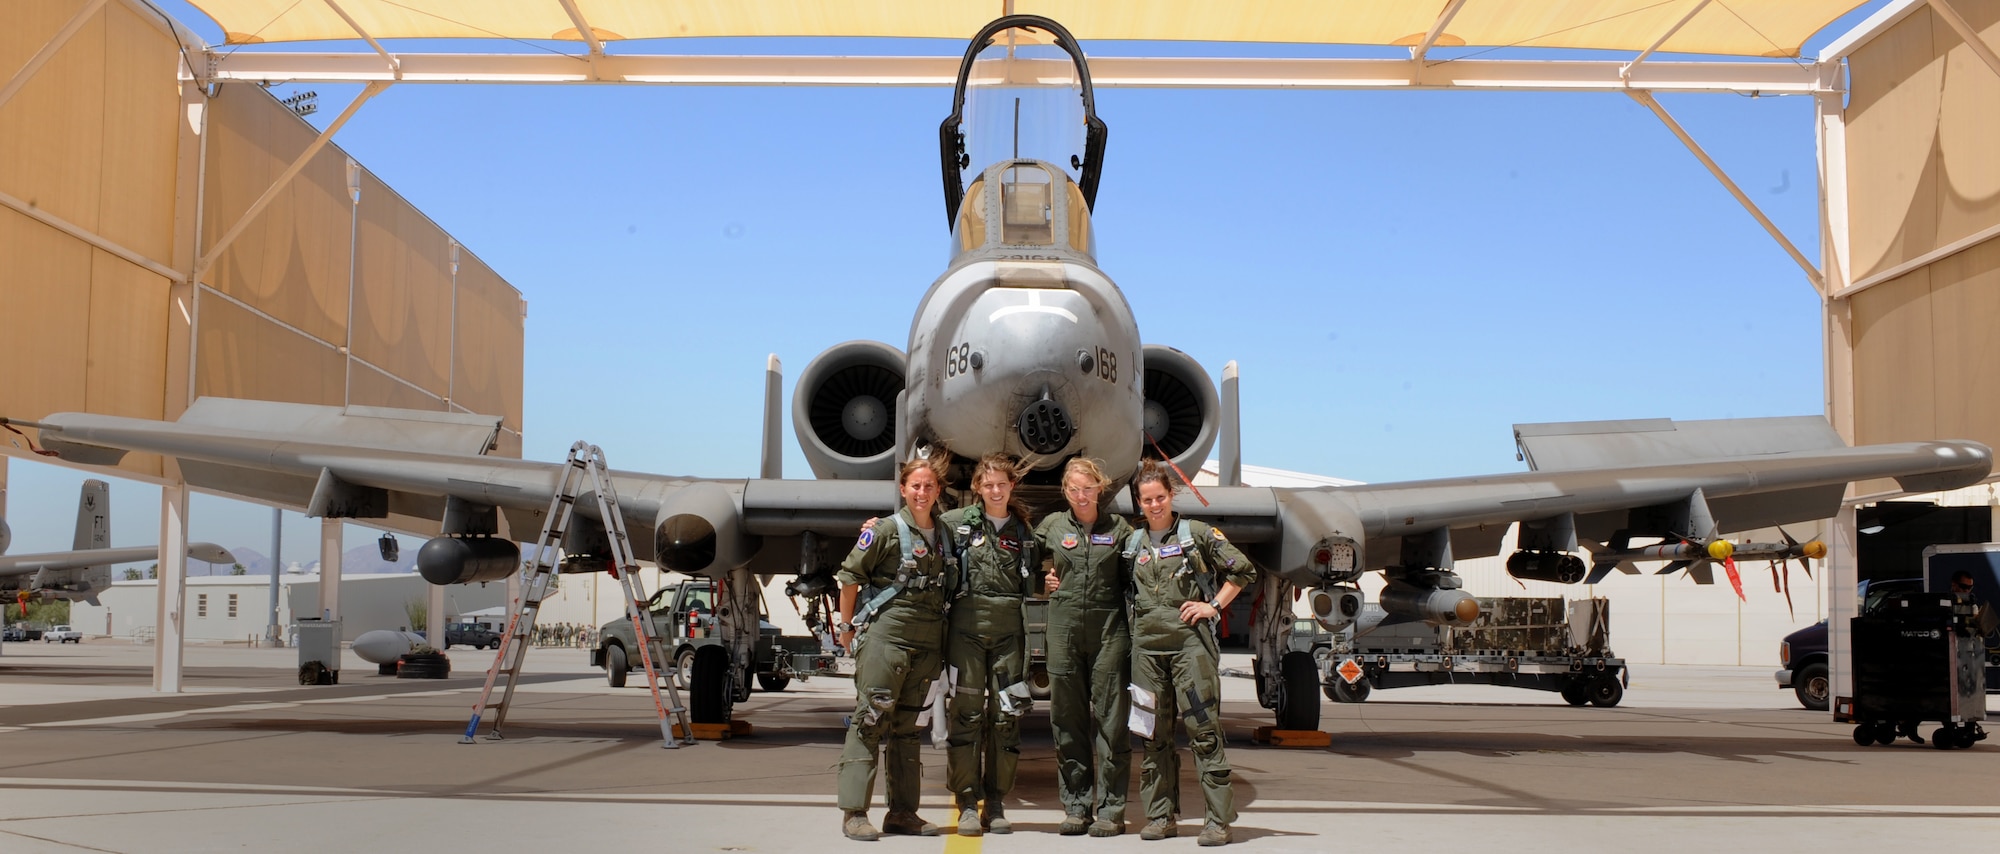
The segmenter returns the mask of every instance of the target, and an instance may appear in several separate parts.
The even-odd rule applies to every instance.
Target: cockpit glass
[[[968,160],[960,179],[969,182],[986,168],[1001,160],[1028,158],[1045,160],[1068,172],[1072,181],[1080,176],[1071,161],[1084,155],[1084,114],[1080,84],[1074,62],[1065,51],[1048,42],[1044,33],[1012,29],[997,34],[994,43],[978,53],[968,77],[963,129]]]

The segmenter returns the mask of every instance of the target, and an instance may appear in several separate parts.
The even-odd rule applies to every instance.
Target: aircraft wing
[[[565,464],[484,456],[498,419],[364,407],[333,407],[202,397],[176,422],[61,412],[40,423],[14,421],[39,428],[41,444],[64,460],[84,465],[115,465],[126,451],[148,452],[175,458],[190,487],[290,507],[314,516],[348,518],[421,536],[438,536],[449,500],[496,508],[508,521],[512,538],[531,541],[541,528]],[[889,481],[706,479],[613,470],[611,475],[635,553],[642,559],[654,558],[661,515],[683,509],[712,517],[720,531],[718,560],[726,560],[742,537],[795,536],[807,532],[850,537],[865,519],[893,509],[898,496]],[[757,566],[759,572],[796,570],[798,555],[744,547],[774,562]],[[579,500],[580,513],[595,518],[595,502]]]
[[[1511,524],[1521,523],[1555,551],[1610,539],[1635,525],[1695,537],[1832,516],[1849,482],[1891,477],[1909,491],[1932,491],[1974,484],[1991,472],[1991,450],[1976,442],[1942,441],[1845,447],[1820,418],[1679,422],[1597,422],[1516,427],[1537,470],[1484,476],[1323,488],[1206,487],[1207,507],[1186,505],[1187,513],[1219,523],[1262,564],[1302,584],[1326,579],[1312,560],[1328,542],[1353,545],[1359,569],[1420,565],[1448,568],[1451,559],[1496,554]],[[380,520],[392,513],[425,521],[401,530],[433,535],[448,498],[500,508],[518,540],[532,538],[555,490],[561,464],[486,457],[484,428],[426,421],[426,413],[202,399],[178,423],[61,412],[39,424],[43,445],[75,463],[109,465],[128,449],[175,457],[191,486],[336,516]],[[612,473],[635,551],[642,559],[670,545],[696,543],[716,566],[751,563],[759,573],[796,571],[798,553],[759,547],[758,538],[794,537],[807,532],[844,538],[864,519],[895,506],[895,487],[887,481],[811,480],[712,480],[628,472]],[[676,517],[699,518],[691,530],[666,524]],[[1127,496],[1113,509],[1130,513]]]
[[[0,556],[0,577],[33,575],[44,570],[65,570],[124,563],[155,560],[159,554],[158,546],[79,550],[10,556]],[[187,549],[191,556],[208,563],[231,563],[235,559],[226,549],[214,543],[191,543]]]

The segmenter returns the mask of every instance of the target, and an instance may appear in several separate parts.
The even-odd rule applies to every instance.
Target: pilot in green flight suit
[[[1236,595],[1256,578],[1251,562],[1216,529],[1202,522],[1180,518],[1173,512],[1174,477],[1165,466],[1148,463],[1135,479],[1145,529],[1129,535],[1125,543],[1134,592],[1132,683],[1136,718],[1153,717],[1141,764],[1141,794],[1149,821],[1140,834],[1148,841],[1177,835],[1175,820],[1179,799],[1179,769],[1175,729],[1176,717],[1184,723],[1205,800],[1207,823],[1198,841],[1201,846],[1227,845],[1236,815],[1220,723],[1219,653],[1215,622]]]
[[[890,523],[864,532],[836,575],[841,586],[840,610],[848,619],[838,624],[839,640],[854,656],[857,700],[838,768],[838,805],[843,813],[842,833],[853,839],[874,840],[880,835],[867,819],[874,783],[878,745],[884,755],[888,810],[881,832],[909,835],[935,836],[939,829],[916,815],[922,781],[918,718],[942,666],[946,606],[957,571],[952,532],[933,516],[942,478],[930,460],[910,460],[899,469],[899,488],[905,503]],[[856,622],[867,628],[858,649],[855,645]]]
[[[1026,676],[1026,641],[1023,616],[1025,599],[1040,587],[1039,561],[1025,514],[1009,507],[1019,475],[1018,463],[1006,454],[989,454],[978,463],[971,481],[981,503],[941,515],[962,550],[963,585],[952,603],[946,649],[947,672],[955,671],[957,681],[950,696],[947,747],[947,783],[959,809],[958,832],[961,836],[1012,832],[1002,802],[1014,785],[1020,745],[1019,722],[1031,705]]]
[[[1124,519],[1100,510],[1099,499],[1108,481],[1095,461],[1077,457],[1068,462],[1061,482],[1070,508],[1047,516],[1035,533],[1041,549],[1050,556],[1047,667],[1051,682],[1050,719],[1057,751],[1059,792],[1066,816],[1057,831],[1064,835],[1116,836],[1124,831],[1124,815],[1130,780],[1129,684],[1131,640],[1126,612],[1127,574],[1118,552],[1133,529]]]

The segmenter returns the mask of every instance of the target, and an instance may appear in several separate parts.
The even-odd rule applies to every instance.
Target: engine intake
[[[1148,344],[1142,350],[1144,370],[1143,428],[1149,438],[1141,452],[1147,454],[1165,453],[1166,458],[1187,472],[1197,469],[1205,462],[1216,439],[1220,406],[1216,387],[1199,363],[1185,353],[1170,347]]]
[[[693,574],[732,569],[745,564],[755,552],[757,542],[741,533],[741,510],[736,497],[717,483],[693,483],[675,492],[663,503],[657,518],[655,560],[664,569]]]
[[[810,362],[796,385],[792,411],[795,432],[815,476],[824,479],[888,479],[893,476],[898,398],[906,385],[907,359],[901,351],[879,341],[848,341],[828,349]]]

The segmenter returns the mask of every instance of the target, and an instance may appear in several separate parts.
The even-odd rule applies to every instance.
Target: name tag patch
[[[1114,545],[1114,537],[1110,534],[1092,534],[1089,541],[1094,545]]]
[[[1182,546],[1178,543],[1170,543],[1162,545],[1159,549],[1159,554],[1163,557],[1179,556],[1183,554]]]

